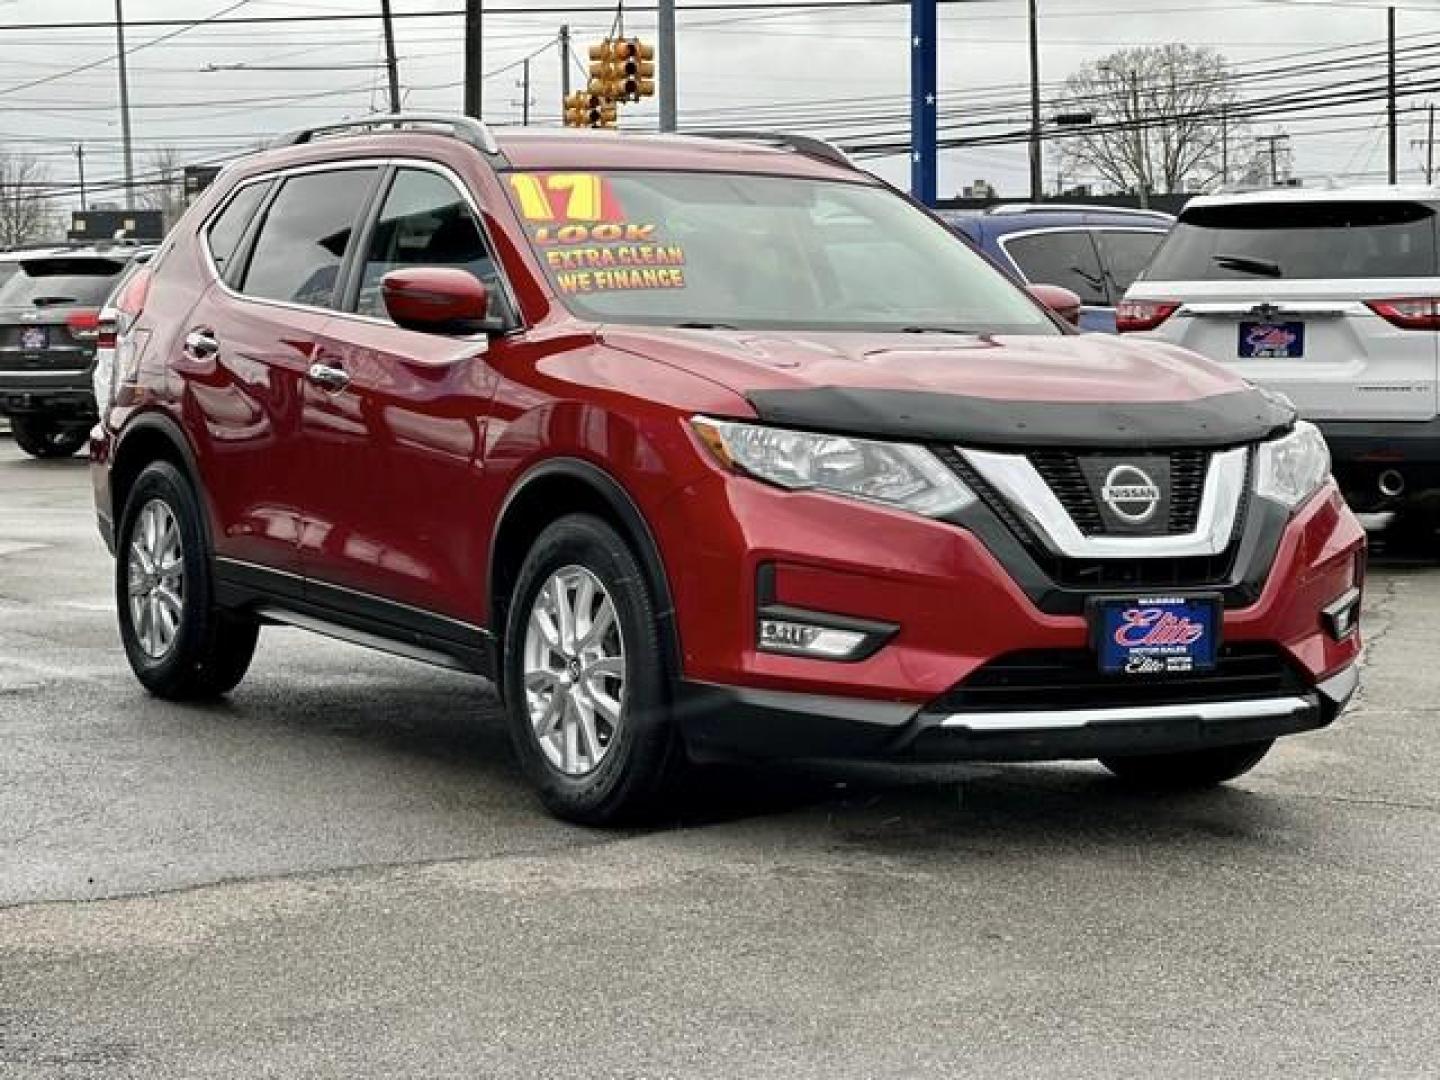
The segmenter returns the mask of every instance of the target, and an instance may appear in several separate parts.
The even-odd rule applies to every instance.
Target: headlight
[[[1256,463],[1255,493],[1292,509],[1296,508],[1317,491],[1330,474],[1330,456],[1323,437],[1314,425],[1300,421],[1288,435],[1259,445]]]
[[[703,442],[723,465],[790,490],[815,490],[888,505],[931,517],[943,516],[971,504],[976,498],[969,488],[929,451],[917,446],[817,433],[800,432],[743,423],[696,417],[691,422]]]

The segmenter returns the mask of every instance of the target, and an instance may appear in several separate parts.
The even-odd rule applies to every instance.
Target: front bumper
[[[1337,637],[1327,629],[1325,611],[1361,585],[1366,536],[1333,483],[1256,542],[1254,584],[1226,595],[1221,643],[1238,658],[1266,656],[1274,660],[1257,682],[1240,670],[1233,688],[1209,680],[1184,692],[1167,683],[1148,695],[1128,695],[1085,683],[1095,673],[1089,623],[1083,611],[1045,610],[1050,591],[1026,583],[1011,552],[993,548],[971,529],[839,498],[783,491],[723,474],[711,482],[693,484],[652,515],[662,550],[686,553],[665,566],[673,588],[683,665],[676,705],[691,752],[702,758],[904,757],[1038,759],[1191,747],[1263,738],[1324,726],[1338,715],[1350,693],[1334,679],[1356,663],[1361,645],[1358,632]],[[778,654],[757,647],[757,620],[765,604],[891,626],[893,633],[877,651],[844,662]],[[1068,698],[1043,681],[993,704],[994,709],[1026,711],[1063,718],[1052,723],[952,719],[963,691],[992,676],[1007,659],[1039,654],[1069,663]],[[1107,589],[1109,595],[1172,595],[1172,590],[1148,586]],[[1265,700],[1252,714],[1208,703]],[[1181,711],[1129,708],[1186,704]],[[972,714],[989,706],[979,699],[964,706]],[[1103,716],[1083,712],[1088,706],[1104,706]],[[1269,698],[1302,698],[1277,707]]]
[[[678,688],[676,707],[691,753],[700,760],[835,759],[861,758],[896,761],[1024,761],[1097,758],[1106,756],[1182,752],[1270,739],[1329,726],[1345,708],[1358,688],[1358,665],[1353,663],[1304,693],[1236,700],[1036,711],[953,712],[885,703],[746,689],[688,682]]]

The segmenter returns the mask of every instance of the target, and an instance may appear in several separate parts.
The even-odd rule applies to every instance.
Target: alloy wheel
[[[523,656],[524,691],[527,710],[537,743],[551,765],[568,776],[581,776],[594,771],[614,745],[625,717],[625,648],[615,604],[600,580],[586,568],[570,564],[553,572],[535,596],[526,625]]]
[[[132,628],[142,650],[150,659],[159,660],[171,652],[182,624],[185,580],[181,535],[177,522],[167,503],[157,498],[146,503],[139,513],[131,537],[127,562],[128,580],[127,588]]]

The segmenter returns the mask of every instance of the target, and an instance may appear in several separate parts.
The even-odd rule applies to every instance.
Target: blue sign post
[[[926,205],[935,205],[937,192],[937,0],[911,0],[911,194]]]

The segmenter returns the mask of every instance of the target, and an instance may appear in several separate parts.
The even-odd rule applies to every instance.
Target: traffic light
[[[569,95],[563,99],[564,126],[569,127],[588,127],[588,96],[582,92],[577,92]]]
[[[589,48],[589,91],[619,102],[633,102],[654,94],[654,47],[635,38],[606,39]]]
[[[602,95],[583,92],[569,94],[563,101],[564,125],[568,127],[606,128],[615,126],[617,121],[617,109],[615,103]]]
[[[620,41],[616,43],[621,69],[621,87],[624,100],[636,101],[654,94],[655,51],[653,46],[642,42],[638,38]]]

